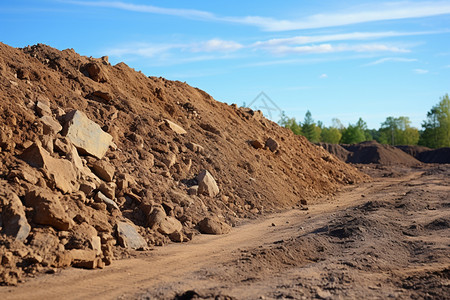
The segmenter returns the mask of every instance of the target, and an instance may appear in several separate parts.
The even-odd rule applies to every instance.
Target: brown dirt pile
[[[424,163],[431,163],[450,164],[450,148],[446,147],[437,149],[431,149],[427,147],[414,145],[415,146],[395,146],[398,148],[411,155],[420,161]]]
[[[26,274],[41,272],[54,272],[61,267],[74,266],[88,268],[102,267],[133,250],[171,242],[186,242],[205,227],[209,233],[226,233],[238,219],[297,205],[303,200],[313,201],[316,197],[333,193],[343,185],[367,180],[366,176],[306,140],[264,118],[260,112],[218,102],[202,91],[183,83],[143,75],[122,63],[112,66],[106,57],[98,59],[79,56],[72,49],[61,51],[42,45],[16,49],[0,43],[0,150],[0,228],[0,283],[15,284]]]

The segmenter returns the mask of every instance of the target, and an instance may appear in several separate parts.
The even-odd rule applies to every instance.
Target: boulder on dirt
[[[40,117],[46,116],[51,116],[52,113],[50,107],[49,101],[41,99],[36,102],[36,108],[35,106],[36,112]]]
[[[112,136],[102,130],[98,124],[92,121],[82,112],[78,110],[73,110],[66,114],[66,122],[64,126],[63,135],[67,136],[74,146],[75,145],[81,154],[88,154],[101,159],[106,153],[112,143]]]
[[[186,130],[179,125],[167,119],[164,120],[167,126],[173,131],[178,134],[182,135],[187,133]]]
[[[31,229],[31,227],[28,222],[25,214],[25,210],[21,201],[19,197],[14,193],[10,191],[5,191],[1,190],[0,193],[0,203],[2,207],[1,216],[0,214],[1,219],[2,229],[2,233],[15,238],[15,240],[23,242],[25,241],[29,234]]]
[[[182,225],[180,221],[173,217],[166,216],[159,225],[158,231],[163,234],[166,235],[170,235],[174,233],[175,232],[181,232],[182,228]]]
[[[98,267],[99,258],[96,257],[96,253],[95,250],[91,249],[73,249],[69,251],[69,252],[72,259],[72,265],[75,267],[90,269],[94,269]]]
[[[50,153],[41,146],[36,143],[24,150],[24,151],[19,157],[33,167],[42,169],[49,181],[53,183],[56,187],[64,193],[70,193],[78,190],[77,175],[75,170],[71,162],[69,160],[53,158]]]
[[[59,197],[55,194],[47,190],[41,189],[36,188],[28,192],[25,197],[26,206],[34,208],[34,214],[33,221],[38,224],[51,226],[58,230],[66,231],[70,229],[72,225],[73,221],[69,218],[66,212],[60,202]]]
[[[147,247],[148,245],[144,238],[138,233],[134,225],[129,223],[121,221],[117,223],[117,233],[118,241],[121,246],[125,248],[134,249],[142,249]]]
[[[52,116],[49,115],[45,115],[39,119],[42,122],[43,126],[43,133],[46,135],[53,135],[61,131],[62,129],[62,127],[59,122],[55,120]]]
[[[201,233],[206,234],[210,234],[219,235],[229,233],[231,230],[231,226],[222,221],[217,218],[210,217],[206,217],[198,223],[198,228]]]
[[[114,174],[115,172],[115,168],[108,162],[104,160],[100,160],[96,162],[95,162],[92,169],[95,174],[96,175],[100,178],[107,182],[109,182],[113,181]]]
[[[211,197],[215,197],[219,192],[219,189],[215,180],[211,174],[206,170],[204,170],[200,172],[196,178],[198,183],[198,193],[201,194],[205,194]]]
[[[99,63],[95,62],[93,62],[86,64],[84,67],[84,69],[87,73],[89,77],[93,80],[97,82],[103,83],[108,81],[106,75],[102,69],[101,65]]]
[[[278,149],[279,145],[278,144],[274,139],[270,138],[268,138],[265,143],[265,147],[267,147],[270,151],[274,152]]]

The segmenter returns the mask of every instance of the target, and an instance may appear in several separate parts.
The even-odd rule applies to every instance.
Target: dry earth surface
[[[243,221],[228,234],[218,236],[202,235],[185,245],[172,244],[145,252],[133,252],[133,258],[121,260],[102,270],[67,269],[51,275],[42,275],[17,287],[0,287],[1,299],[88,299],[92,298],[103,299],[300,299],[304,298],[335,299],[391,298],[400,299],[448,299],[450,294],[450,180],[450,165],[425,165],[413,167],[368,165],[359,165],[360,169],[373,177],[374,181],[351,187],[346,187],[334,197],[323,197],[303,210],[297,208],[251,220]]]

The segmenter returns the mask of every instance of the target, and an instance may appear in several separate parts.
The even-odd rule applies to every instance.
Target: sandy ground
[[[111,266],[101,270],[68,269],[56,274],[46,275],[31,279],[17,287],[0,287],[0,299],[7,299],[234,299],[350,299],[376,298],[415,299],[450,299],[450,165],[436,165],[418,168],[382,167],[361,169],[375,177],[372,182],[347,188],[333,198],[324,198],[317,204],[307,206],[308,210],[294,209],[245,222],[233,229],[230,234],[218,236],[203,235],[184,245],[173,244],[150,251],[137,253],[135,257],[114,262]]]

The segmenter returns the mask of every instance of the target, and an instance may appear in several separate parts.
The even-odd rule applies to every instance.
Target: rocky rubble
[[[218,102],[202,91],[182,83],[143,75],[122,63],[111,66],[106,57],[98,59],[79,56],[71,49],[60,51],[41,44],[21,49],[15,49],[0,43],[0,204],[0,283],[16,284],[28,276],[42,272],[54,272],[63,267],[102,268],[117,259],[141,250],[171,242],[188,242],[198,233],[225,234],[240,219],[291,207],[325,194],[330,196],[343,185],[367,180],[366,176],[292,133],[265,119],[260,112]],[[252,140],[263,141],[256,148]]]

